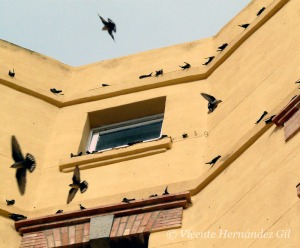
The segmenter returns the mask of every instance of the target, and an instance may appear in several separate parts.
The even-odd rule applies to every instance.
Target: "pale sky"
[[[252,0],[0,0],[0,38],[25,48],[35,51],[69,65],[78,66],[158,48],[194,41],[213,36],[247,5]],[[116,42],[102,29],[103,25],[99,18],[97,12],[105,19],[110,18],[116,23],[117,31],[114,35]]]

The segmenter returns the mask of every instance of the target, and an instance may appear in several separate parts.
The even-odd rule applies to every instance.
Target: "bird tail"
[[[27,153],[26,156],[25,160],[25,164],[26,168],[31,172],[29,173],[33,172],[36,166],[35,158],[31,154]]]
[[[81,193],[84,193],[88,188],[88,183],[86,181],[82,181],[84,182],[80,183],[80,189]]]
[[[210,162],[208,162],[204,164],[209,164],[209,165],[213,163]]]

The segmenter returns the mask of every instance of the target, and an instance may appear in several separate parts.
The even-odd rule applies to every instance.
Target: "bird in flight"
[[[219,159],[220,158],[222,157],[219,155],[218,156],[214,158],[209,162],[208,162],[204,164],[208,164],[213,166]]]
[[[214,97],[210,95],[205,93],[201,93],[201,94],[208,102],[208,106],[209,112],[213,112],[220,102],[223,102],[220,100],[218,100]]]
[[[108,17],[108,21],[107,21],[98,14],[98,15],[100,19],[104,25],[105,26],[101,29],[104,31],[108,31],[109,35],[111,36],[114,41],[115,41],[114,39],[113,32],[117,33],[116,32],[116,24],[109,18]]]
[[[86,181],[82,181],[81,183],[80,177],[80,173],[79,168],[77,165],[74,170],[74,171],[72,179],[73,183],[68,185],[72,188],[69,191],[67,202],[68,205],[71,201],[72,201],[76,194],[79,188],[80,190],[80,192],[83,193],[88,189],[88,183]]]
[[[26,170],[29,170],[30,173],[33,172],[36,166],[36,163],[34,158],[32,154],[27,153],[25,158],[24,158],[17,140],[15,136],[12,136],[11,140],[12,148],[12,156],[15,162],[11,167],[17,169],[16,173],[16,177],[20,193],[21,193],[22,196],[25,192],[26,180]]]

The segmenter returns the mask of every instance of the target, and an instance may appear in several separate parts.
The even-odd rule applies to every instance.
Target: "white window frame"
[[[100,132],[101,133],[108,133],[122,130],[141,126],[159,122],[164,120],[164,116],[163,112],[162,114],[158,114],[150,116],[139,118],[133,119],[131,120],[118,123],[95,128],[91,130],[86,150],[90,152],[91,152],[95,151]],[[151,141],[160,139],[162,134],[162,130],[161,128],[159,137],[152,139],[146,140],[141,141],[144,142],[149,142]],[[97,151],[98,152],[109,150],[116,148],[126,147],[129,145],[121,145],[123,146],[119,146],[105,149]]]

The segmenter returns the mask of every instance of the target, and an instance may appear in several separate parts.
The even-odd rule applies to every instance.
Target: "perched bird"
[[[201,93],[202,96],[208,101],[208,105],[209,113],[214,111],[217,107],[220,102],[223,102],[220,100],[218,100],[214,97],[210,95],[205,93]]]
[[[7,200],[6,198],[7,205],[14,205],[15,204],[15,200],[14,199],[10,200]]]
[[[149,73],[151,74],[143,75],[139,76],[139,79],[142,79],[148,77],[152,77],[152,73],[154,72]]]
[[[107,21],[98,14],[98,15],[100,19],[104,25],[105,26],[101,29],[104,31],[108,31],[109,35],[111,36],[114,41],[115,41],[114,39],[113,32],[117,33],[116,32],[116,25],[112,20],[108,18],[108,21]]]
[[[85,207],[80,204],[79,203],[80,210],[82,210],[87,209]]]
[[[273,118],[277,115],[273,115],[269,117],[270,118],[265,119],[265,123],[268,124],[272,123]]]
[[[205,163],[206,164],[212,165],[213,166],[221,157],[219,154],[218,156],[214,158],[209,162]]]
[[[82,154],[82,152],[80,152],[76,155],[75,156],[72,152],[70,155],[71,158],[81,156]]]
[[[168,185],[165,189],[164,193],[161,195],[168,195],[169,194],[168,189]]]
[[[102,86],[102,87],[106,87],[111,85],[107,84],[103,83]]]
[[[239,26],[245,29],[251,24],[247,23],[246,24],[238,25]]]
[[[181,66],[179,64],[179,68],[180,67],[184,70],[190,68],[191,66],[189,63],[185,62],[184,61],[185,65]]]
[[[130,199],[126,198],[123,198],[122,202],[126,203],[130,203],[130,201],[134,201],[135,199],[134,198]]]
[[[163,75],[163,69],[156,71],[155,76],[156,77],[160,75]]]
[[[257,120],[255,124],[257,124],[269,113],[266,111],[264,111],[260,118]]]
[[[8,71],[8,75],[12,77],[14,77],[16,75],[15,70],[16,69],[12,69],[12,71],[10,70]]]
[[[17,214],[13,214],[15,213],[11,214],[10,213],[9,218],[10,218],[14,220],[14,221],[18,221],[22,220],[27,219],[27,217],[23,215]]]
[[[55,214],[63,213],[63,210],[58,210]]]
[[[67,204],[68,204],[72,201],[76,194],[78,190],[79,188],[80,190],[80,192],[83,193],[88,189],[88,183],[86,181],[82,181],[81,183],[80,177],[80,173],[79,168],[77,165],[74,170],[74,173],[72,179],[73,183],[68,185],[71,187],[71,188],[68,195]]]
[[[25,192],[26,180],[26,170],[29,170],[30,173],[33,172],[36,166],[36,163],[34,158],[32,154],[27,153],[25,159],[24,158],[22,154],[21,149],[15,136],[12,136],[11,140],[12,148],[12,156],[15,162],[11,167],[11,168],[15,168],[17,169],[16,174],[17,181],[20,192],[22,196]]]
[[[183,138],[187,138],[188,136],[188,134],[187,133],[183,133],[182,136]]]
[[[201,65],[208,65],[215,57],[216,56],[211,56],[204,59],[208,59],[207,62],[206,62],[203,64]]]
[[[258,16],[267,8],[263,7],[262,7],[257,13],[256,15]]]
[[[150,195],[149,198],[158,197],[158,195],[156,194],[152,194],[154,195]]]
[[[228,45],[228,43],[226,43],[222,44],[222,45],[218,47],[217,51],[223,51]]]
[[[58,94],[62,92],[62,90],[58,90],[54,88],[51,88],[50,91],[55,94]]]

